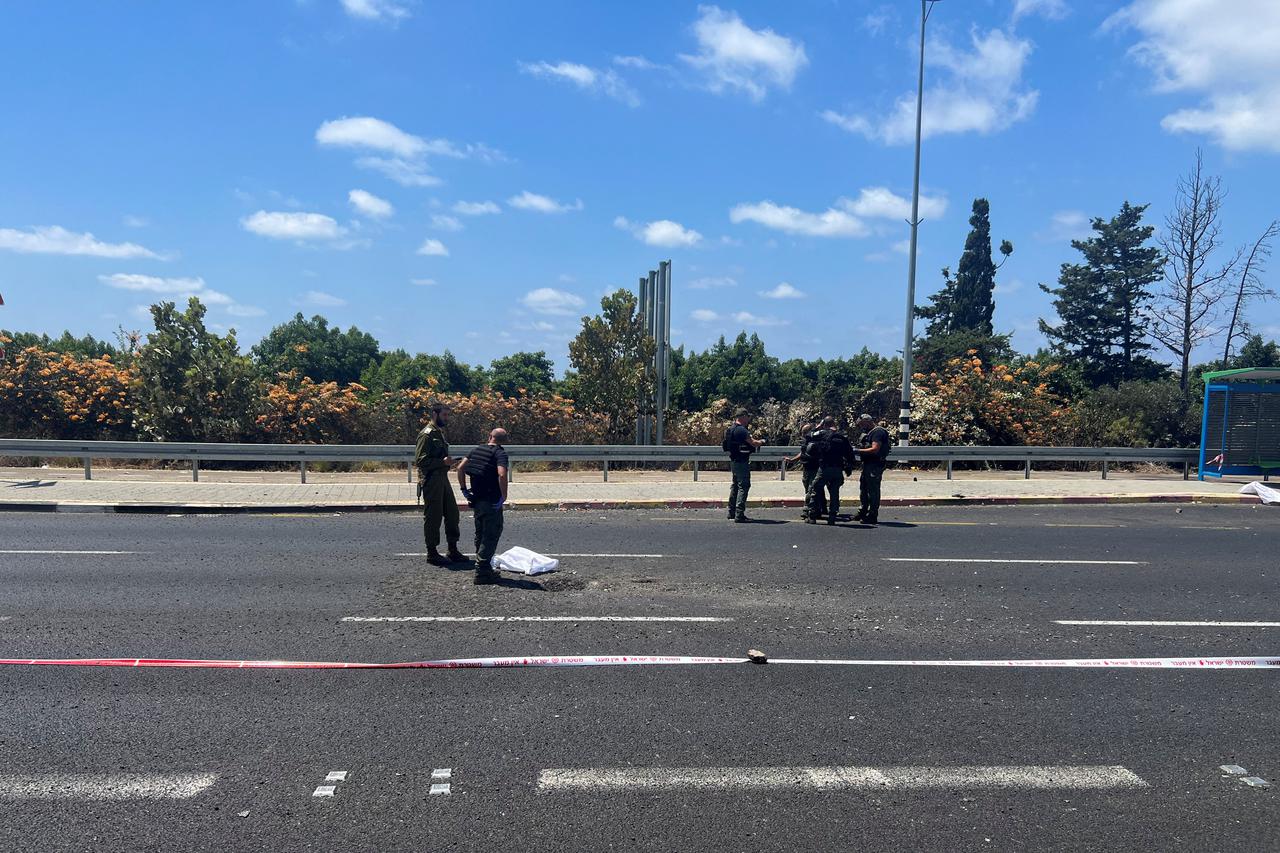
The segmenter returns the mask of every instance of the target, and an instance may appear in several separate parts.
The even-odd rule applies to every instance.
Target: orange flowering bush
[[[323,443],[338,444],[361,443],[364,437],[364,406],[359,395],[367,389],[354,383],[340,387],[336,382],[316,383],[308,377],[299,378],[296,370],[277,374],[278,381],[267,386],[263,400],[263,412],[256,417],[256,426],[264,441],[278,443]]]
[[[1043,365],[1032,360],[1017,365],[1001,364],[987,368],[972,349],[965,357],[950,359],[940,373],[916,374],[912,414],[912,438],[922,444],[988,445],[1054,445],[1064,432],[1063,423],[1068,408],[1049,388],[1048,380],[1058,369],[1057,365]]]
[[[9,437],[109,439],[130,438],[134,433],[132,387],[135,376],[131,369],[118,367],[108,356],[87,358],[28,347],[0,365],[0,430]]]

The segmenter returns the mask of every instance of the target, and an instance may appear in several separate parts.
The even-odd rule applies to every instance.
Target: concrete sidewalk
[[[300,512],[413,511],[417,505],[413,484],[390,481],[390,475],[329,475],[331,482],[281,483],[278,474],[241,473],[259,482],[184,482],[169,471],[102,471],[102,475],[125,474],[117,479],[76,480],[67,470],[0,469],[0,511],[224,512]],[[1257,498],[1238,494],[1241,482],[1184,481],[1178,476],[1114,476],[1107,480],[1079,473],[1039,473],[1029,480],[1003,472],[967,472],[950,481],[936,475],[894,469],[884,480],[885,506],[1034,503],[1257,503]],[[693,483],[679,474],[651,472],[602,481],[570,481],[554,475],[521,475],[511,486],[512,509],[697,508],[726,506],[727,488],[723,475]],[[781,482],[775,473],[760,471],[753,478],[750,506],[799,506],[803,502],[798,473]],[[842,492],[843,503],[852,507],[857,501],[857,472]]]

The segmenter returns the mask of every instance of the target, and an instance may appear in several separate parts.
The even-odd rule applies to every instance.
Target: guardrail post
[[[953,480],[953,460],[948,459],[946,463],[946,480]]]
[[[84,477],[85,480],[92,480],[92,467],[91,458],[87,456],[83,457]]]
[[[1031,476],[1031,459],[1029,458],[1025,460],[1024,473],[1024,479],[1030,480]]]
[[[509,460],[508,469],[508,482],[514,482],[515,463],[514,460]]]
[[[407,482],[411,484],[413,483],[413,465],[412,461],[406,463]]]
[[[198,459],[193,458],[191,462],[192,478],[193,482],[199,482],[199,464]]]
[[[300,482],[305,485],[307,481],[306,476],[306,462],[307,461],[303,460],[299,462],[300,468]]]
[[[1183,466],[1183,481],[1189,480],[1190,467],[1190,463],[1184,461]]]
[[[693,481],[698,483],[699,477],[699,461],[695,459],[693,462]]]
[[[779,479],[785,482],[786,466],[785,460],[779,460]]]
[[[1108,461],[1103,459],[1101,470],[1101,475],[1103,480],[1106,480],[1108,477]]]
[[[608,482],[609,468],[609,463],[608,459],[604,459],[602,469],[603,482]]]

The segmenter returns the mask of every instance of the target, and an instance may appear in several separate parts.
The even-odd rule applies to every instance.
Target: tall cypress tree
[[[1042,290],[1056,297],[1053,303],[1061,321],[1056,327],[1040,320],[1040,330],[1050,339],[1056,352],[1078,365],[1089,382],[1111,384],[1126,380],[1151,377],[1161,370],[1145,353],[1152,348],[1146,341],[1148,321],[1142,307],[1151,299],[1150,286],[1160,278],[1163,258],[1158,248],[1147,244],[1155,229],[1140,224],[1146,206],[1134,206],[1125,201],[1119,213],[1108,222],[1096,217],[1091,224],[1096,236],[1071,243],[1083,256],[1083,263],[1062,265],[1057,289],[1040,284]]]
[[[989,202],[982,197],[974,201],[969,222],[971,229],[956,271],[951,308],[951,331],[968,331],[987,336],[993,335],[994,298],[993,293],[996,267],[992,260],[989,213]]]

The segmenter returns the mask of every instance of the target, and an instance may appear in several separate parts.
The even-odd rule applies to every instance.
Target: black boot
[[[477,564],[473,581],[474,585],[488,585],[497,583],[500,578],[500,574],[492,568],[491,564]]]
[[[429,547],[427,555],[427,560],[429,564],[439,567],[447,567],[451,565],[451,561],[440,554],[435,547]]]
[[[448,560],[454,563],[460,562],[464,562],[468,559],[457,549],[457,543],[450,543],[446,556]]]

